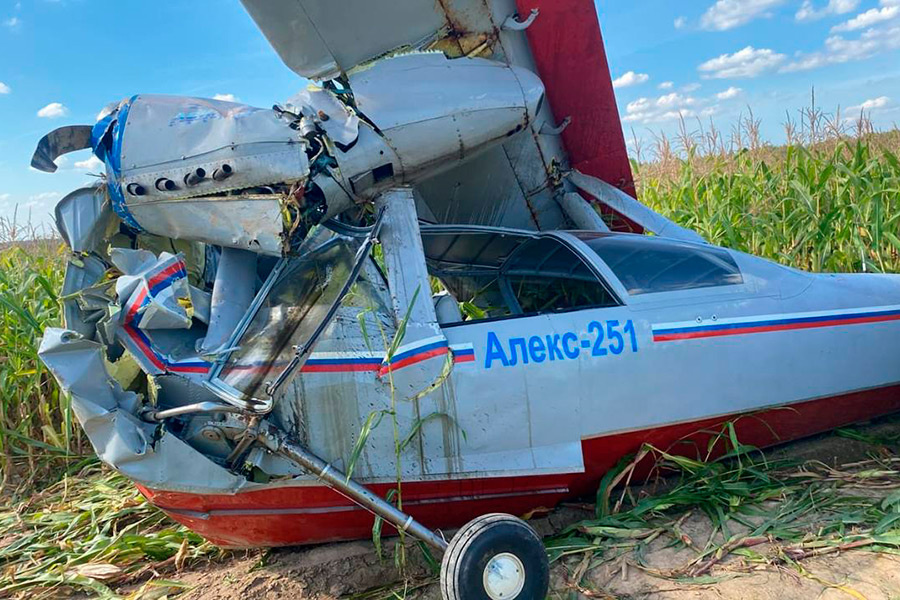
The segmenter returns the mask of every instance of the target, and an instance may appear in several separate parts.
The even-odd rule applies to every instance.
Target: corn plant
[[[0,252],[0,398],[0,464],[4,484],[10,483],[10,478],[23,478],[28,481],[41,476],[73,459],[79,460],[85,449],[72,415],[68,398],[59,392],[52,378],[37,357],[38,342],[44,327],[60,325],[60,303],[57,295],[62,283],[64,253],[59,241],[45,239],[7,245]]]
[[[710,242],[757,255],[791,266],[813,271],[859,272],[895,272],[900,270],[900,164],[894,152],[886,148],[878,149],[862,140],[842,141],[826,148],[785,147],[782,152],[746,152],[735,155],[681,161],[677,168],[665,174],[634,162],[642,201],[682,225],[697,231]]]

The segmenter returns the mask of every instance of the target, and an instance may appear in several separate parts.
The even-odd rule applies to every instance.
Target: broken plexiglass
[[[377,231],[377,224],[367,238],[363,239],[334,235],[299,257],[282,259],[261,292],[262,302],[255,302],[250,312],[252,316],[235,344],[222,368],[213,375],[210,387],[226,400],[261,411],[270,409],[278,387],[301,366],[313,344],[331,319],[337,307],[358,276],[362,264],[368,256]]]

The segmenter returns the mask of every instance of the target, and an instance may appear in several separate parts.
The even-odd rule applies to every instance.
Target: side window
[[[527,243],[516,252],[503,266],[501,279],[518,305],[518,314],[527,315],[564,311],[585,308],[615,306],[617,302],[587,265],[573,252],[555,239],[541,238]]]
[[[438,321],[442,326],[481,320],[559,312],[583,308],[614,306],[619,304],[603,283],[579,256],[555,239],[494,232],[435,234],[423,236],[429,273],[435,278],[432,291]]]
[[[435,296],[435,304],[440,324],[505,317],[514,314],[514,310],[509,304],[502,290],[498,273],[496,272],[474,273],[456,275],[444,272],[438,278],[448,295],[440,297]]]
[[[713,246],[704,246],[641,235],[582,233],[578,236],[606,263],[630,294],[633,295],[742,284],[743,279],[739,268],[727,250]]]

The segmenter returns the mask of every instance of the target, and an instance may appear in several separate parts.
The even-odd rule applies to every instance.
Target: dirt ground
[[[550,599],[600,598],[688,600],[739,599],[782,600],[855,598],[859,600],[900,600],[900,556],[858,550],[810,558],[791,566],[747,563],[739,556],[730,556],[714,567],[704,584],[678,582],[652,574],[652,569],[663,571],[684,565],[697,555],[688,547],[675,548],[662,536],[649,545],[642,568],[625,559],[590,569],[590,558],[582,565],[580,556],[552,566]],[[392,564],[392,543],[385,543],[385,560],[377,558],[372,542],[361,541],[298,549],[281,549],[243,554],[182,574],[178,579],[191,587],[181,598],[188,600],[258,600],[280,598],[319,600],[343,598],[402,598],[421,600],[440,600],[436,579],[416,547],[409,550],[410,559],[405,584]],[[828,434],[773,450],[771,456],[787,456],[801,460],[816,460],[835,466],[863,459],[880,449],[868,444]],[[559,508],[548,515],[531,521],[541,534],[548,535],[591,515],[577,505]],[[711,526],[705,516],[690,514],[681,525],[681,531],[692,539],[706,540]],[[900,422],[872,424],[862,430],[881,435],[900,435]],[[585,574],[580,587],[572,586],[572,574],[581,567]],[[762,544],[753,551],[766,554],[768,544]]]

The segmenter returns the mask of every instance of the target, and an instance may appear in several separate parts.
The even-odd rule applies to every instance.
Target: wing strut
[[[581,191],[595,198],[605,206],[626,219],[639,225],[643,230],[648,231],[656,235],[684,241],[699,243],[707,243],[700,235],[693,231],[682,227],[652,210],[621,190],[601,180],[582,173],[574,169],[567,176],[568,180]]]

